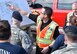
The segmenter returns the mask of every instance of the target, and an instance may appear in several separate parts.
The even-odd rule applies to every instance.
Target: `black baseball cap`
[[[17,19],[17,20],[22,22],[22,16],[21,15],[18,11],[14,11],[12,15],[13,18]]]

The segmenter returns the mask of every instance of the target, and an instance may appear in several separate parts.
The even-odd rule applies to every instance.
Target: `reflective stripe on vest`
[[[41,19],[38,15],[37,21],[37,25],[40,23]]]
[[[53,40],[44,39],[40,38],[37,36],[37,42],[44,44],[51,44],[51,43]]]
[[[50,39],[51,33],[52,35],[55,30],[56,26],[58,26],[53,20],[50,24],[50,25],[46,33],[44,38],[49,39]]]

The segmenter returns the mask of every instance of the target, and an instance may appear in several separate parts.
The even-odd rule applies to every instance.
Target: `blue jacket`
[[[63,46],[64,46],[64,40],[65,42],[64,35],[65,34],[62,34],[58,36],[55,41],[52,47],[52,51],[54,51],[58,49]]]

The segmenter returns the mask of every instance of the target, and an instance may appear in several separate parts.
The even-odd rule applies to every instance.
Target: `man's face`
[[[47,19],[47,13],[46,15],[45,10],[46,9],[42,8],[41,12],[40,16],[41,15],[43,19]]]
[[[76,15],[77,13],[77,3],[74,3],[72,6],[72,10]]]
[[[19,23],[21,21],[15,20],[17,19],[12,18],[11,22],[13,25]]]

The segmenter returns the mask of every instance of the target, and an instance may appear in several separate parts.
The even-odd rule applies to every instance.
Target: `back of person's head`
[[[69,39],[73,42],[77,41],[77,26],[66,26],[63,28],[66,35]]]
[[[52,8],[48,7],[43,7],[45,10],[45,15],[46,13],[49,18],[52,16],[53,12]]]
[[[72,25],[77,26],[77,17],[73,15],[74,16],[70,16],[70,20],[69,20],[71,24]]]
[[[12,17],[17,20],[21,22],[23,21],[21,20],[23,20],[21,15],[18,11],[14,11],[12,14]]]
[[[11,28],[9,22],[6,20],[0,20],[0,40],[8,40],[10,38],[11,34]]]

